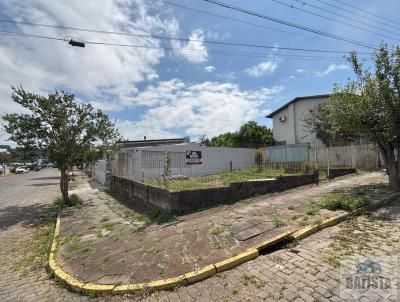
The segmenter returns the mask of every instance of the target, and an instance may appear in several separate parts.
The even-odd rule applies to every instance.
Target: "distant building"
[[[325,93],[324,95],[320,95],[297,97],[266,116],[267,118],[271,118],[273,122],[273,137],[278,144],[294,144],[309,143],[312,145],[322,145],[321,141],[317,139],[315,133],[310,133],[308,128],[305,126],[304,119],[308,116],[320,105],[326,103],[330,95]]]
[[[184,138],[163,139],[149,140],[145,139],[143,140],[127,141],[119,143],[120,148],[122,149],[138,147],[142,147],[155,146],[163,145],[176,144],[189,143],[190,141],[190,137],[182,137]]]

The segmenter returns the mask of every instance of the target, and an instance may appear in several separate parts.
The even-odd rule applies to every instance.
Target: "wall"
[[[104,185],[106,184],[106,176],[107,160],[103,159],[105,160],[100,160],[96,161],[95,165],[93,178],[99,182]]]
[[[175,192],[151,186],[125,178],[114,176],[112,177],[111,186],[113,190],[127,198],[133,203],[137,205],[144,204],[159,209],[165,210],[188,211],[196,209],[211,207],[222,203],[268,193],[279,192],[300,186],[318,182],[318,172],[313,174],[297,176],[284,176],[273,179],[252,181],[231,183],[229,187],[224,187],[204,189],[190,190]]]
[[[289,105],[288,107],[282,110],[273,116],[273,135],[274,139],[278,142],[286,142],[286,144],[294,144],[295,140],[294,132],[293,127],[293,106]],[[280,122],[278,118],[285,117],[286,117],[286,121],[284,122]]]
[[[352,145],[327,147],[324,145],[316,146],[318,147],[312,146],[309,150],[309,158],[311,163],[317,163],[319,167],[326,168],[328,167],[328,159],[329,161],[329,167],[333,168],[336,167],[340,167],[372,169],[378,168],[379,164],[379,159],[378,161],[379,154],[377,148],[371,144],[354,144]]]
[[[113,164],[118,168],[114,169],[114,175],[127,177],[135,180],[146,179],[155,179],[161,177],[164,172],[164,152],[168,151],[170,158],[170,175],[176,175],[197,176],[214,174],[225,171],[229,171],[231,162],[233,170],[242,169],[255,165],[255,149],[249,148],[206,147],[196,143],[187,144],[169,145],[127,149],[124,150],[118,154],[118,158]],[[202,164],[198,165],[186,165],[186,150],[202,151]]]
[[[328,100],[328,98],[314,98],[310,99],[301,99],[294,103],[295,119],[294,127],[295,127],[295,144],[302,143],[309,143],[313,145],[316,144],[316,137],[314,133],[310,133],[308,128],[305,126],[304,119],[310,115],[310,110],[315,110],[318,105],[326,103]]]
[[[305,127],[303,119],[310,114],[310,110],[314,110],[317,105],[327,102],[327,98],[313,98],[311,99],[300,99],[295,102],[288,105],[288,107],[275,114],[273,117],[273,136],[276,141],[281,142],[285,141],[287,145],[288,144],[297,144],[306,143],[315,144],[317,139],[314,134],[309,133],[307,128]],[[284,116],[286,117],[286,122],[280,122],[279,118]]]

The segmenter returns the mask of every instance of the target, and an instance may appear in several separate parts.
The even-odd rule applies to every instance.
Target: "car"
[[[21,167],[17,167],[15,171],[16,174],[21,174],[29,172],[29,168],[26,166],[19,166]]]

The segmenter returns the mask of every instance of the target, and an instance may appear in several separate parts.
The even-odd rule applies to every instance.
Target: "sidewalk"
[[[280,193],[265,195],[245,200],[232,205],[226,205],[179,217],[177,221],[161,224],[151,223],[145,215],[134,212],[101,190],[100,186],[88,181],[82,174],[78,176],[71,193],[76,193],[86,201],[82,207],[70,209],[64,212],[61,219],[60,244],[57,254],[57,261],[63,270],[83,282],[93,282],[99,284],[121,284],[142,282],[176,276],[225,259],[240,253],[256,244],[287,231],[294,231],[306,225],[316,224],[323,219],[338,215],[338,211],[321,210],[316,213],[307,213],[307,205],[331,193],[345,191],[355,187],[366,186],[362,191],[373,199],[379,199],[391,192],[385,189],[377,189],[377,184],[386,183],[386,176],[380,173],[368,173],[368,174],[348,176],[331,182],[323,182],[320,186],[311,185]]]

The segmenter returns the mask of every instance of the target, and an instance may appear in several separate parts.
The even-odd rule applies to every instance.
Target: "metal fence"
[[[254,178],[273,177],[280,175],[300,174],[307,173],[312,169],[318,169],[329,173],[329,169],[338,168],[360,168],[371,169],[378,168],[380,164],[379,153],[372,144],[351,144],[344,146],[320,146],[316,147],[305,144],[258,147],[209,147],[198,144],[185,144],[125,149],[119,152],[112,164],[112,174],[136,180],[157,179],[164,177],[191,177],[198,176],[236,174],[232,176],[251,178],[254,174]]]
[[[342,146],[324,146],[310,147],[309,152],[309,158],[312,163],[321,169],[340,168],[378,169],[381,165],[380,155],[377,147],[371,144],[357,144],[353,143]]]

